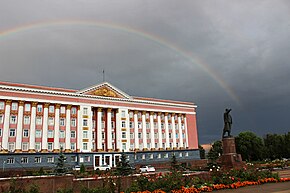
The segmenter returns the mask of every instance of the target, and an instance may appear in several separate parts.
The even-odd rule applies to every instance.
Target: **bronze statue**
[[[231,132],[232,118],[230,114],[229,114],[231,110],[232,109],[225,109],[224,118],[224,124],[223,133],[222,137],[224,138],[227,137],[231,137]],[[225,136],[226,132],[228,133],[228,136]]]

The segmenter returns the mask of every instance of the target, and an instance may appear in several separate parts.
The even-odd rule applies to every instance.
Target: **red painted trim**
[[[186,117],[187,121],[187,125],[188,141],[189,149],[198,149],[198,137],[197,128],[196,119],[196,115],[194,114],[191,115],[187,114]]]

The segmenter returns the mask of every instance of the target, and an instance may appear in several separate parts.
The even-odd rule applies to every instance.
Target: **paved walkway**
[[[268,184],[250,186],[242,187],[237,189],[233,189],[221,190],[215,192],[217,193],[290,193],[290,182],[282,182],[278,183],[266,183]]]

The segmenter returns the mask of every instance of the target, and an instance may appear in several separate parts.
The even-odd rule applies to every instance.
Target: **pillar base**
[[[106,150],[109,152],[113,152],[113,150],[111,149]]]
[[[148,148],[143,148],[143,151],[148,151]]]
[[[171,150],[171,148],[166,148],[166,150]]]
[[[53,152],[55,153],[59,153],[61,151],[58,149],[54,149]]]
[[[22,152],[21,149],[15,149],[15,153],[21,153]]]
[[[41,153],[48,153],[48,150],[47,149],[43,149],[42,148]]]
[[[103,152],[103,149],[97,149],[97,152]]]
[[[65,152],[66,153],[70,153],[72,151],[69,149],[65,149],[64,153]]]

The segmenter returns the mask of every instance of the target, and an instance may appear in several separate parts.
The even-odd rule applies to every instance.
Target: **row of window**
[[[43,158],[38,156],[33,158],[34,162],[32,163],[41,163],[43,162]],[[29,158],[27,157],[21,157],[20,162],[21,164],[25,164],[29,163]],[[15,158],[13,157],[9,157],[8,159],[7,157],[6,163],[9,164],[14,164],[15,162]],[[54,163],[55,157],[51,156],[52,157],[47,157],[46,160],[47,163]],[[77,157],[75,156],[70,156],[70,161],[73,162],[77,162]],[[90,157],[88,156],[86,156],[83,158],[85,162],[89,162],[90,161]]]
[[[129,118],[133,118],[134,116],[134,114],[131,110],[129,113]],[[137,113],[137,118],[140,119],[142,118],[142,113],[140,112]],[[148,119],[150,118],[150,114],[148,112],[145,114],[145,118]],[[165,114],[161,114],[161,116],[160,114],[161,120],[165,120]],[[122,111],[122,117],[126,117],[126,111]],[[156,113],[154,113],[153,116],[154,119],[157,119],[158,114]],[[172,116],[171,114],[167,114],[169,115],[167,116],[169,120],[173,117]],[[184,120],[185,116],[183,114],[181,117],[181,120]],[[177,120],[178,116],[179,115],[174,115],[175,120]]]
[[[12,128],[10,128],[9,131],[9,137],[15,137],[16,135],[16,129]],[[41,138],[42,136],[42,130],[35,130],[35,138]],[[54,138],[54,130],[48,130],[47,137],[50,138]],[[24,129],[23,132],[23,137],[28,138],[29,136],[29,129]],[[64,130],[60,130],[59,133],[59,138],[65,138],[65,132]],[[71,130],[70,133],[70,137],[72,138],[76,138],[76,132],[75,130]],[[1,127],[0,129],[0,137],[1,137],[3,132]],[[86,137],[83,138],[88,138],[86,134]],[[86,133],[86,131],[84,132]]]
[[[130,121],[129,124],[129,128],[134,128],[134,122]],[[120,125],[124,128],[126,128],[126,122],[124,121],[122,121],[122,125]],[[150,127],[150,123],[148,122],[146,122],[146,129],[149,129]],[[138,128],[141,129],[142,127],[142,122],[138,122]],[[154,122],[154,128],[157,129],[158,127],[158,126],[157,122]],[[172,129],[172,124],[170,123],[168,123],[168,129]],[[165,128],[165,124],[163,123],[161,123],[161,129],[164,129]],[[182,122],[181,127],[184,130],[185,127],[183,123]],[[178,124],[175,124],[175,129],[178,130]]]
[[[160,145],[158,145],[158,143],[153,144],[156,146],[153,148],[161,148],[165,149],[166,147],[165,143],[163,143]],[[130,149],[134,149],[135,148],[135,144],[134,143],[130,143]],[[143,143],[140,143],[139,146],[140,149],[143,149],[144,145]],[[154,147],[151,147],[151,143],[147,143],[147,148],[149,149]],[[179,145],[181,144],[177,142],[176,144],[176,148],[182,147]],[[169,148],[173,148],[173,143],[169,143]]]
[[[31,111],[31,105],[30,103],[26,103],[24,106],[24,111],[27,112]],[[36,111],[39,112],[43,112],[44,105],[42,104],[38,104],[36,107]],[[18,110],[18,103],[16,102],[12,102],[11,106],[11,110]],[[49,113],[54,113],[55,111],[55,106],[51,105],[48,108]],[[65,110],[66,112],[66,108],[65,106],[61,106],[60,109],[60,113],[62,114],[66,113]],[[76,107],[72,107],[71,110],[71,114],[75,114],[77,113],[77,109]],[[1,101],[0,104],[0,110],[3,110],[5,106],[5,102]]]
[[[8,151],[12,152],[15,151],[15,142],[9,142],[8,145]],[[22,145],[22,151],[28,151],[29,149],[29,143],[27,142],[23,142]],[[53,151],[54,149],[54,143],[52,142],[48,142],[47,145],[48,151]],[[41,151],[41,142],[36,142],[35,145],[35,150],[37,151]],[[76,143],[70,143],[70,149],[72,150],[76,150]],[[65,143],[58,143],[61,145],[59,146],[65,148]],[[86,149],[84,150],[87,150],[87,145],[86,143]]]
[[[27,125],[31,124],[30,117],[31,116],[24,116],[23,120],[23,124],[26,125]],[[17,116],[15,115],[11,115],[10,118],[10,124],[16,124],[17,122]],[[38,116],[35,119],[36,126],[37,125],[42,125],[43,119],[42,117]],[[55,121],[54,122],[54,117],[48,117],[48,124],[49,126],[53,126]],[[59,121],[59,125],[61,126],[65,126],[66,124],[66,119],[64,118],[60,118]],[[72,127],[76,127],[77,120],[74,118],[73,117],[70,121]],[[0,115],[0,123],[1,125],[4,121],[4,115]],[[88,124],[87,120],[83,120],[83,126],[88,126]]]
[[[141,139],[143,138],[143,133],[138,133],[138,138]],[[151,139],[151,137],[150,133],[146,133],[146,137],[147,139]],[[154,139],[158,139],[159,137],[158,133],[154,133]],[[123,139],[126,138],[126,132],[122,132],[122,137]],[[134,138],[134,133],[130,133],[130,139],[134,139],[135,137]],[[171,133],[169,133],[169,139],[172,139],[173,138],[173,134]],[[162,133],[162,139],[166,139],[165,133]],[[179,135],[180,134],[176,133],[176,139],[179,139]],[[182,133],[182,137],[184,140],[185,136],[185,133]]]

